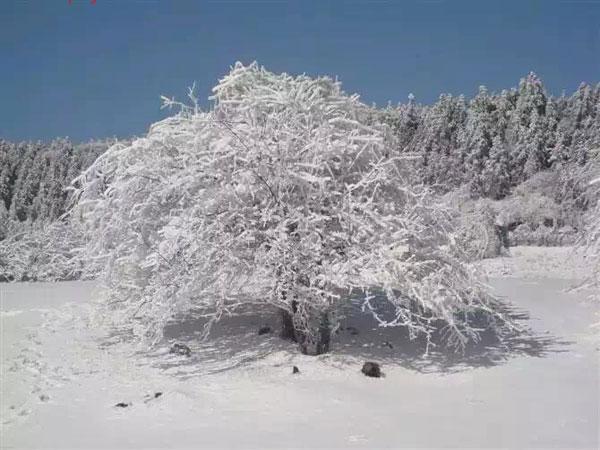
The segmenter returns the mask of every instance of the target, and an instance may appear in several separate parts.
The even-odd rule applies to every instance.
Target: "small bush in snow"
[[[461,211],[456,220],[457,224],[457,241],[464,252],[468,260],[472,261],[486,258],[492,258],[501,255],[504,249],[504,244],[502,240],[497,222],[496,213],[488,200],[480,200],[475,202],[471,203],[471,208],[466,208]]]

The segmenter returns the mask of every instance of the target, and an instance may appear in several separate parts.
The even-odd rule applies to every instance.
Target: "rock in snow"
[[[163,393],[159,391],[160,392],[156,392],[153,394],[146,394],[145,396],[144,403],[147,403],[156,399],[162,396],[163,394]]]
[[[268,326],[262,326],[258,331],[258,335],[270,334],[272,331],[270,327]]]
[[[378,363],[372,362],[365,362],[362,368],[362,373],[369,377],[374,377],[378,378],[382,375],[380,366]]]
[[[187,356],[187,357],[191,356],[191,350],[187,345],[179,343],[175,343],[170,349],[170,353],[173,353]]]

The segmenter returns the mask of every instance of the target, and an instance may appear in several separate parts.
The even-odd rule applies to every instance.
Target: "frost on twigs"
[[[179,113],[151,126],[148,135],[129,144],[113,146],[75,181],[78,202],[72,212],[84,222],[88,233],[86,252],[90,259],[103,261],[109,317],[132,326],[134,334],[152,343],[160,339],[165,324],[176,315],[192,309],[206,319],[205,333],[223,316],[248,303],[268,311],[278,308],[290,317],[302,350],[312,354],[328,350],[330,332],[338,326],[338,312],[351,292],[365,291],[364,311],[373,313],[381,326],[396,326],[408,328],[411,336],[431,334],[434,322],[444,321],[445,343],[459,350],[470,340],[477,339],[478,329],[470,325],[470,317],[485,313],[500,327],[510,326],[461,259],[452,236],[451,216],[422,186],[410,186],[406,181],[410,165],[388,148],[388,129],[381,125],[366,125],[367,108],[357,98],[343,93],[340,83],[331,79],[270,73],[255,63],[246,67],[238,62],[213,90],[211,110],[202,112],[191,89],[192,107],[182,105]],[[368,291],[384,292],[382,299],[393,309],[391,316],[380,316]]]
[[[93,278],[95,272],[98,268],[94,261],[88,261],[85,266],[80,262],[78,249],[83,243],[83,235],[78,226],[58,220],[53,222],[45,221],[39,221],[31,223],[11,222],[7,228],[7,237],[0,243],[0,281],[49,281],[83,279]]]

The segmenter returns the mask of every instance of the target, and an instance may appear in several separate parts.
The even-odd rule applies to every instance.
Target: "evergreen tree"
[[[466,157],[464,163],[464,171],[468,178],[471,190],[475,195],[481,195],[486,191],[485,186],[489,184],[489,180],[485,179],[484,170],[490,155],[490,151],[496,131],[495,126],[497,121],[496,116],[496,107],[485,86],[480,86],[478,95],[470,102],[467,116],[465,132],[461,146]]]
[[[496,135],[493,140],[488,159],[485,162],[482,178],[481,189],[480,191],[483,196],[494,199],[500,199],[509,194],[511,186],[510,181],[510,168],[508,147],[504,142],[500,135]]]
[[[463,96],[455,97],[448,94],[442,94],[437,102],[429,109],[424,118],[422,126],[411,142],[410,150],[421,155],[419,170],[422,180],[426,183],[439,186],[443,189],[450,187],[456,187],[464,182],[464,174],[461,168],[463,162],[461,154],[457,151],[459,139],[465,125],[467,107]]]

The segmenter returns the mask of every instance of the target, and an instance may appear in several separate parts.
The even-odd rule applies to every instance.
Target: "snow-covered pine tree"
[[[3,202],[0,201],[0,241],[4,240],[6,238],[8,234],[9,224],[9,219],[8,212]]]
[[[465,183],[465,176],[463,164],[464,160],[459,148],[459,139],[464,129],[467,112],[467,106],[463,96],[455,97],[448,94],[442,94],[437,102],[429,108],[423,118],[422,124],[407,148],[412,152],[421,155],[420,168],[419,172],[422,180],[427,184],[435,185],[441,190],[447,190]]]
[[[463,170],[466,172],[471,190],[477,196],[487,196],[486,187],[491,186],[493,182],[484,178],[489,174],[485,171],[486,163],[490,157],[490,152],[495,134],[496,114],[496,107],[485,86],[480,86],[478,95],[474,97],[469,106],[465,128],[465,131],[462,136],[463,140],[461,146],[465,155]]]
[[[15,151],[14,149],[15,145],[7,141],[0,139],[0,201],[3,205],[6,211],[10,208],[10,204],[12,199],[12,195],[14,188],[14,183],[16,176],[15,159],[14,155]]]
[[[501,140],[496,148],[503,146],[508,154],[509,188],[515,187],[539,172],[550,169],[555,165],[577,162],[582,166],[588,159],[589,149],[600,145],[600,85],[593,88],[584,83],[569,98],[564,94],[556,98],[548,97],[538,76],[531,73],[520,81],[518,89],[503,90],[499,95],[481,92],[466,105],[460,97],[441,95],[438,101],[430,106],[419,106],[417,121],[406,121],[412,101],[407,104],[385,109],[376,117],[390,126],[399,148],[421,156],[419,175],[423,181],[442,191],[450,190],[467,183],[472,183],[474,195],[494,198],[498,195],[505,195],[496,190],[492,193],[484,192],[480,186],[493,184],[484,178],[490,176],[493,163],[491,153],[491,141],[498,136]],[[416,129],[404,125],[410,124],[416,125]]]
[[[512,150],[511,159],[511,172],[513,185],[521,183],[538,170],[541,169],[540,156],[543,147],[542,142],[545,146],[544,125],[543,117],[546,115],[547,97],[542,82],[532,71],[528,76],[522,79],[519,84],[518,94],[508,133],[510,138],[509,143]]]
[[[422,122],[422,106],[415,103],[415,98],[413,94],[409,94],[408,99],[408,103],[399,105],[395,107],[388,106],[379,112],[378,119],[381,122],[389,126],[396,141],[394,145],[399,153],[407,151],[412,147],[411,144]]]
[[[30,217],[30,208],[38,190],[41,173],[36,173],[35,168],[39,169],[39,165],[36,162],[36,157],[39,149],[40,143],[21,143],[17,145],[16,151],[20,159],[16,176],[13,185],[12,200],[9,213],[12,220],[21,221],[27,221]]]
[[[206,333],[214,322],[247,303],[265,311],[275,307],[290,318],[302,351],[313,354],[327,351],[330,334],[336,325],[336,315],[354,291],[364,292],[364,310],[373,314],[382,326],[405,326],[412,336],[429,335],[442,322],[447,345],[460,349],[479,335],[470,318],[482,313],[490,318],[490,327],[502,323],[502,316],[457,254],[445,212],[423,188],[405,185],[403,175],[406,165],[402,158],[388,156],[385,127],[365,125],[361,119],[366,107],[356,97],[344,94],[339,83],[330,79],[272,74],[255,63],[245,67],[238,62],[213,90],[213,109],[204,113],[195,105],[151,127],[148,135],[125,145],[114,145],[77,179],[78,194],[73,216],[82,218],[90,238],[86,250],[90,259],[104,261],[103,279],[109,287],[105,304],[140,337],[159,340],[165,323],[177,314],[193,309],[207,318]],[[391,304],[390,315],[381,314],[380,302]]]
[[[529,128],[528,134],[524,143],[526,151],[527,157],[524,168],[525,179],[529,178],[540,171],[545,170],[550,167],[550,150],[547,145],[548,133],[548,127],[546,117],[534,112]]]
[[[489,156],[485,161],[482,176],[481,192],[487,197],[494,199],[499,199],[503,198],[510,193],[510,157],[507,146],[499,135],[493,138],[491,149],[489,151]]]

